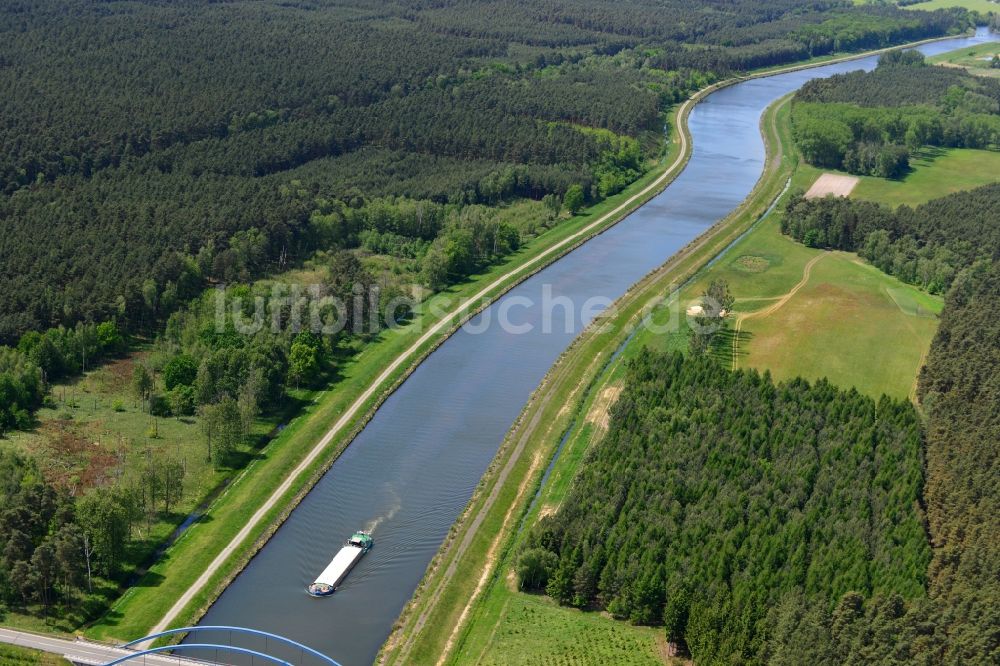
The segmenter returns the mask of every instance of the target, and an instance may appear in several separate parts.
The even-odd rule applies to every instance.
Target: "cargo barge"
[[[358,531],[352,535],[348,541],[313,583],[307,587],[307,591],[311,596],[318,597],[328,596],[334,593],[346,576],[361,558],[373,546],[373,540],[370,532]]]

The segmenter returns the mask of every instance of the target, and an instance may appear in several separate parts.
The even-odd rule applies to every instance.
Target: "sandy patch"
[[[602,432],[606,431],[609,425],[610,409],[621,393],[623,388],[622,384],[614,384],[603,389],[593,404],[587,417],[587,421],[595,425],[596,429]]]
[[[847,197],[853,190],[859,181],[859,177],[841,175],[828,173],[824,173],[817,179],[806,193],[804,197],[808,199],[815,198],[820,198],[831,195],[841,197]]]

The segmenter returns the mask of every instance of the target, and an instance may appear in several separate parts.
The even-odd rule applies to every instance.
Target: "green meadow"
[[[984,13],[995,12],[1000,12],[1000,4],[987,0],[928,0],[928,1],[905,6],[905,9],[930,11],[955,7],[960,7]]]

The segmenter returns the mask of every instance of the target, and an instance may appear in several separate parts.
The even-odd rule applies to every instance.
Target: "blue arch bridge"
[[[322,666],[342,666],[338,662],[318,651],[294,640],[272,633],[254,629],[232,626],[215,626],[210,625],[178,628],[155,633],[119,646],[130,652],[104,663],[104,666],[112,666],[126,662],[139,663],[149,655],[158,655],[168,652],[173,656],[182,655],[189,652],[196,653],[200,659],[184,660],[180,663],[188,661],[230,663],[232,657],[240,656],[253,665],[257,660],[262,664],[277,664],[281,666],[297,666],[307,663],[316,663]],[[223,634],[228,634],[228,640],[224,643],[216,640],[173,644],[156,647],[149,646],[156,640],[170,636],[198,633]],[[263,649],[253,649],[233,644],[233,634],[240,636],[251,636],[263,643]],[[299,658],[293,661],[296,652]],[[215,658],[210,657],[214,652]]]
[[[209,664],[235,664],[255,666],[342,666],[338,662],[313,648],[279,635],[259,630],[233,626],[197,626],[173,629],[153,634],[122,645],[112,645],[80,639],[74,640],[0,628],[0,641],[61,655],[70,662],[83,666],[113,666],[119,664],[143,666],[205,666]],[[157,639],[187,635],[193,637],[186,643],[152,646]]]

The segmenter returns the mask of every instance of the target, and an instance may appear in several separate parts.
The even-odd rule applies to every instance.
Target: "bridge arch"
[[[280,643],[316,657],[329,666],[342,666],[338,662],[326,655],[306,645],[280,635],[260,630],[243,627],[219,625],[207,625],[171,629],[159,632],[131,641],[120,646],[126,648],[150,642],[159,638],[172,635],[210,631],[227,631],[260,637]],[[244,654],[262,658],[282,666],[293,666],[291,663],[263,652],[228,645],[209,643],[174,644],[155,648],[147,648],[108,663],[104,666],[111,666],[147,654],[167,651],[191,649],[208,649],[221,650]]]

